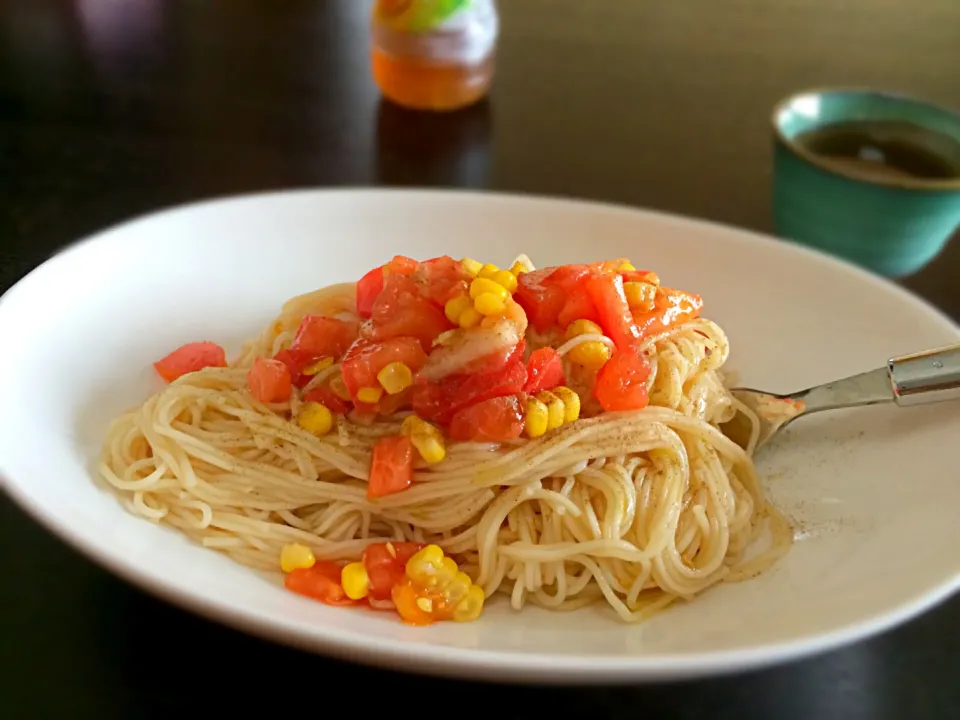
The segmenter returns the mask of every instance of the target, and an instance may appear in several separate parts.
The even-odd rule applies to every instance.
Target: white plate
[[[232,350],[269,321],[289,296],[337,281],[352,279],[397,252],[421,258],[447,253],[504,263],[523,250],[541,265],[624,256],[657,270],[668,283],[702,293],[708,316],[722,324],[732,341],[731,366],[748,385],[788,391],[875,367],[893,355],[956,341],[960,334],[948,319],[893,285],[821,255],[747,232],[631,209],[567,201],[435,192],[334,191],[285,193],[226,200],[176,209],[113,228],[55,257],[26,277],[0,301],[0,466],[8,493],[48,528],[115,573],[186,608],[244,630],[314,650],[400,669],[505,681],[588,682],[636,681],[720,673],[783,661],[847,643],[905,620],[946,597],[960,580],[960,477],[960,404],[904,409],[881,407],[814,417],[797,423],[758,463],[774,502],[794,520],[800,540],[779,567],[751,582],[720,586],[687,605],[676,606],[642,626],[624,626],[605,606],[556,615],[536,609],[512,612],[505,601],[492,602],[480,622],[413,629],[390,615],[330,608],[284,591],[276,582],[124,512],[114,498],[94,484],[90,471],[108,419],[160,387],[150,363],[184,341],[216,338]]]

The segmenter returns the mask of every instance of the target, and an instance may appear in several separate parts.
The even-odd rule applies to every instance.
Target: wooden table
[[[366,24],[369,3],[358,0],[232,0],[216,3],[151,0],[5,0],[0,10],[0,285],[3,290],[56,249],[107,225],[169,205],[227,194],[292,187],[342,185],[459,186],[593,198],[645,206],[763,230],[769,227],[770,152],[769,109],[779,97],[808,86],[865,85],[903,91],[960,108],[960,5],[953,0],[900,1],[736,0],[512,0],[501,2],[502,31],[497,82],[491,101],[456,116],[415,117],[381,103],[369,77]],[[362,668],[288,651],[215,626],[147,597],[97,568],[40,529],[5,498],[1,501],[4,671],[0,678],[5,718],[145,718],[204,707],[224,717],[239,710],[305,708],[319,717],[345,694],[365,718],[451,691],[450,713],[476,699],[499,718],[529,716],[799,718],[937,718],[960,715],[960,598],[874,640],[801,663],[735,678],[652,688],[588,689],[476,688]],[[933,264],[903,283],[960,319],[960,243],[955,241]],[[16,351],[16,338],[4,338],[4,352]]]

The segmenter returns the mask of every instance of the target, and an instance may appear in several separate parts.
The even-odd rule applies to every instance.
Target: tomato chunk
[[[375,301],[383,289],[384,283],[383,267],[377,267],[365,274],[358,282],[356,286],[356,295],[357,311],[360,316],[364,318],[369,318]]]
[[[311,356],[299,351],[295,352],[288,349],[282,349],[275,354],[274,359],[286,365],[291,375],[291,381],[294,386],[301,388],[310,380],[309,376],[303,374],[303,370],[314,360]]]
[[[422,296],[441,307],[449,300],[459,295],[465,295],[468,290],[469,282],[472,278],[464,269],[462,263],[448,256],[440,256],[420,264],[412,278],[417,285]]]
[[[401,435],[382,438],[374,445],[367,496],[370,500],[405,490],[413,483],[413,468],[415,457],[415,449],[409,437]]]
[[[291,392],[291,374],[289,368],[279,360],[257,357],[248,373],[248,386],[254,398],[263,403],[273,403],[282,402],[290,398]]]
[[[356,605],[356,602],[347,597],[341,584],[341,569],[337,564],[330,561],[317,561],[312,567],[294,570],[284,576],[284,585],[288,590],[322,602],[329,605],[340,606]]]
[[[385,340],[398,337],[414,337],[421,341],[423,347],[430,348],[435,337],[454,326],[446,317],[442,308],[437,306],[421,295],[415,282],[407,276],[393,274],[387,277],[383,290],[374,303],[372,310],[373,330],[370,336],[377,340]]]
[[[518,278],[518,287],[513,297],[525,312],[530,322],[538,332],[546,332],[556,324],[558,316],[567,300],[562,288],[547,281],[556,268],[547,268],[528,273],[522,273]]]
[[[634,322],[623,288],[623,279],[618,275],[599,274],[591,276],[586,284],[586,289],[600,315],[600,323],[607,335],[614,341],[618,348],[625,348],[635,343],[639,339],[640,334]]]
[[[409,337],[397,337],[380,342],[362,337],[353,344],[341,361],[341,373],[345,384],[352,398],[356,401],[358,391],[365,387],[378,387],[377,374],[388,364],[395,361],[404,363],[414,372],[420,369],[426,361],[426,355],[417,339]]]
[[[364,550],[362,560],[370,582],[369,596],[376,600],[390,600],[393,587],[405,578],[405,567],[408,560],[425,545],[419,543],[394,541],[373,543]]]
[[[618,349],[598,372],[593,393],[605,411],[622,411],[643,409],[649,403],[646,383],[651,371],[650,365],[634,346]]]
[[[306,402],[317,402],[322,404],[328,408],[333,414],[346,414],[350,408],[350,404],[335,394],[330,387],[329,382],[324,383],[312,388],[304,395],[303,400]]]
[[[387,274],[409,275],[413,274],[421,264],[414,259],[400,255],[395,255],[386,266]]]
[[[534,394],[541,391],[552,390],[565,382],[562,360],[556,351],[550,347],[543,347],[532,353],[527,364],[528,378],[523,388],[523,393]]]
[[[524,427],[523,416],[517,396],[495,397],[469,406],[458,411],[452,418],[448,432],[451,439],[461,441],[488,442],[502,442],[519,437]]]
[[[224,349],[216,343],[205,341],[185,344],[155,363],[154,366],[159,375],[168,383],[173,381],[186,374],[198,371],[208,367],[227,367],[226,358]]]
[[[357,336],[357,329],[352,325],[338,319],[312,315],[305,315],[290,346],[291,353],[301,353],[311,359],[330,356],[338,359],[348,349]]]
[[[698,295],[669,288],[659,288],[656,294],[654,310],[646,313],[638,313],[632,316],[641,338],[652,337],[699,316],[703,306],[703,299]]]
[[[514,395],[521,392],[527,381],[528,374],[520,356],[514,355],[514,359],[504,367],[494,372],[475,374],[461,374],[449,376],[438,383],[419,382],[414,386],[413,399],[413,409],[421,418],[445,424],[460,410],[474,404],[493,398]]]

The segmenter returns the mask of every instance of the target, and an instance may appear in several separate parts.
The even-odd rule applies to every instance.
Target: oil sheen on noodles
[[[281,546],[295,541],[309,545],[325,560],[356,559],[372,538],[437,543],[489,595],[503,591],[517,610],[528,603],[554,609],[574,609],[604,598],[624,621],[641,621],[678,598],[690,599],[718,582],[746,579],[763,571],[788,549],[793,535],[785,519],[766,503],[749,453],[724,436],[716,427],[740,411],[758,420],[725,389],[720,371],[729,353],[728,339],[716,324],[699,318],[649,342],[654,371],[649,380],[650,405],[641,411],[601,414],[563,427],[547,436],[504,444],[449,443],[446,459],[434,466],[418,465],[415,485],[403,492],[368,502],[365,491],[372,447],[378,437],[398,433],[403,414],[367,426],[340,419],[336,432],[319,438],[276,414],[299,402],[297,393],[284,405],[260,405],[246,390],[246,370],[257,356],[270,356],[289,344],[303,314],[348,315],[355,312],[354,284],[342,284],[295,298],[229,368],[210,368],[184,376],[111,424],[99,471],[133,514],[175,527],[204,546],[214,548],[251,567],[277,571]],[[562,355],[578,342],[609,338],[583,335],[559,348]],[[313,379],[311,386],[340,371],[336,364]]]

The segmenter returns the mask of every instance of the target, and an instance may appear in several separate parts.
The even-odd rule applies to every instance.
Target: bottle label
[[[374,11],[374,20],[398,32],[424,33],[436,30],[456,22],[456,16],[470,9],[474,0],[377,0]]]

